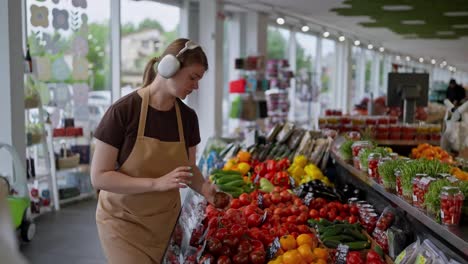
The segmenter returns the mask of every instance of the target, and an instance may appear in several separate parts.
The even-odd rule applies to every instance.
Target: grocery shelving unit
[[[331,156],[337,171],[337,177],[339,182],[351,183],[356,186],[363,187],[367,195],[380,204],[389,204],[401,210],[408,218],[414,227],[414,232],[419,236],[423,236],[428,235],[434,237],[439,247],[446,250],[454,255],[453,257],[460,256],[466,260],[468,257],[468,225],[461,223],[462,226],[448,227],[438,223],[432,218],[420,210],[396,195],[388,192],[381,186],[368,177],[366,173],[355,168],[342,159],[337,153],[336,145],[341,143],[339,138],[332,149]]]

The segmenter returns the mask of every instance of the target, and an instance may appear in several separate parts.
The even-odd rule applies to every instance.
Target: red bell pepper
[[[289,169],[290,163],[288,158],[284,158],[280,160],[276,163],[276,167],[278,171],[286,170],[288,167]]]
[[[254,169],[255,173],[255,175],[259,174],[262,178],[267,172],[267,168],[265,163],[261,163],[257,165],[256,165]]]
[[[276,161],[274,160],[267,160],[266,163],[266,168],[268,172],[273,172],[277,171],[276,165]]]

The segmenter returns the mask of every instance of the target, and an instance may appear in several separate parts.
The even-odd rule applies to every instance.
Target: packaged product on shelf
[[[413,264],[415,260],[418,253],[420,247],[420,243],[419,239],[404,249],[395,259],[394,263],[397,264]]]
[[[394,225],[387,230],[388,248],[388,255],[393,259],[395,259],[398,254],[403,251],[406,244],[407,236],[406,232],[399,228]]]
[[[369,177],[373,179],[375,181],[380,184],[381,183],[381,179],[379,175],[378,169],[378,165],[382,157],[383,156],[379,153],[371,153],[368,158],[368,173]]]
[[[440,196],[440,204],[441,210],[440,212],[441,216],[441,220],[444,225],[459,225],[461,214],[464,198],[463,194],[460,190],[460,188],[456,187],[447,186],[443,187]]]
[[[444,254],[443,251],[436,247],[430,240],[426,239],[425,239],[421,245],[416,256],[415,262],[418,263],[437,264],[448,263],[448,260]]]

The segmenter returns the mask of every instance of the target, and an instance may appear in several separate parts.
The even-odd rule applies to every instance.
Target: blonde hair
[[[205,70],[208,70],[208,63],[206,55],[200,46],[196,48],[191,50],[186,51],[181,55],[178,58],[181,63],[181,68],[195,64],[200,64],[204,66]],[[152,83],[155,78],[157,73],[154,68],[156,62],[159,62],[159,57],[153,57],[147,64],[144,71],[143,78],[143,83],[142,87],[145,87]],[[172,42],[168,46],[161,56],[161,58],[168,54],[177,55],[179,51],[183,49],[186,43],[190,39],[180,38]]]

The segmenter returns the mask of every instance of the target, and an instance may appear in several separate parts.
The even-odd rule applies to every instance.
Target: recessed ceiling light
[[[397,59],[399,61],[401,58],[398,54],[396,57],[396,61]]]
[[[324,31],[326,32],[323,32],[323,37],[326,38],[330,36],[330,33],[328,31]]]
[[[305,25],[303,26],[302,26],[301,30],[304,32],[308,32],[310,28],[308,27],[310,26]]]
[[[453,71],[453,67],[451,66],[448,67],[449,71]]]
[[[360,41],[359,40],[355,40],[354,43],[355,46],[359,46],[360,45]]]
[[[406,56],[406,61],[410,62],[409,61],[412,59],[408,56]]]
[[[386,6],[382,6],[382,9],[386,11],[408,11],[413,9],[413,7],[408,5],[384,5]]]
[[[284,18],[280,17],[279,16],[276,20],[277,24],[282,25],[286,22],[285,21]]]
[[[468,16],[468,12],[466,11],[455,11],[453,12],[445,12],[444,14],[445,16],[454,17],[464,16]]]
[[[431,59],[431,64],[435,65],[436,64],[436,60],[435,59]]]
[[[343,36],[341,36],[337,39],[341,42],[345,41],[346,37],[345,39],[345,36],[341,35]]]
[[[446,60],[445,62],[444,60],[442,63],[443,66],[446,66],[447,64]]]
[[[440,65],[440,68],[443,68],[445,66],[442,62]]]
[[[379,50],[380,52],[384,52],[385,50],[385,48],[384,47],[380,47]]]
[[[424,58],[420,57],[422,58],[419,58],[419,62],[422,63],[424,62]]]
[[[373,45],[372,44],[368,44],[368,49],[371,50],[373,49]]]
[[[402,23],[400,24],[409,25],[423,25],[427,23],[423,20],[404,20],[400,22]]]
[[[436,34],[439,35],[444,36],[451,35],[455,35],[455,32],[451,31],[437,31]]]
[[[452,25],[453,28],[458,29],[468,29],[468,24],[455,24],[457,25]]]

